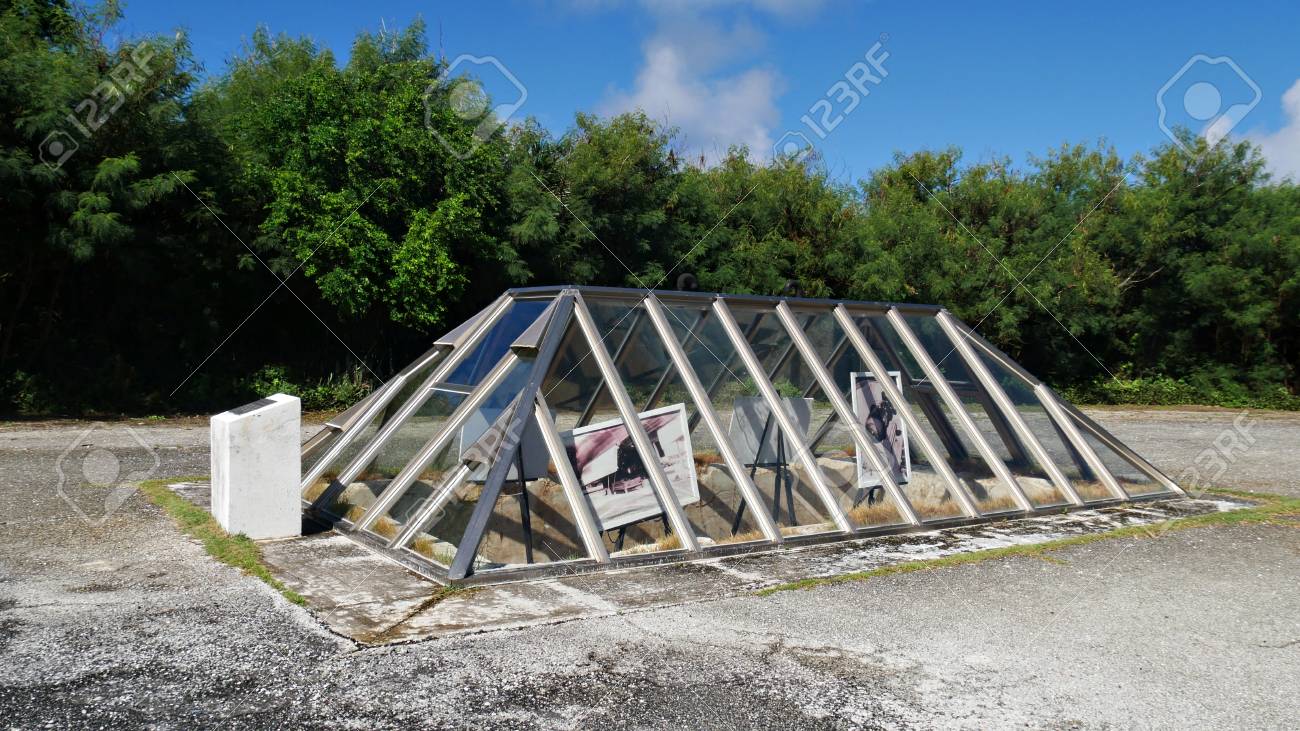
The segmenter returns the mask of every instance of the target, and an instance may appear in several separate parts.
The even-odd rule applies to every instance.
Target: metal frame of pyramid
[[[1174,482],[939,306],[590,287],[558,286],[510,290],[356,405],[329,421],[303,448],[303,497],[306,511],[429,578],[445,583],[490,582],[794,546],[1185,494]],[[659,515],[645,523],[605,526],[574,456],[575,433],[601,416],[626,432],[617,457],[639,475],[640,500],[657,500]],[[642,415],[672,395],[690,416],[685,440],[713,447],[690,455],[691,481],[704,496],[691,505],[680,502],[683,457],[672,465],[643,425]],[[865,374],[877,384],[910,463],[908,479],[855,409],[853,379]],[[773,427],[784,456],[775,467],[743,452],[734,432],[738,399],[748,398],[767,414],[762,440]],[[803,398],[818,428],[802,424],[789,402]]]

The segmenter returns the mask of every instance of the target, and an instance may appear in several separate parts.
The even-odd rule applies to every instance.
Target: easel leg
[[[773,469],[773,504],[772,515],[774,523],[779,525],[781,520],[781,501],[782,469],[778,466]]]
[[[731,529],[731,535],[735,536],[738,532],[743,518],[746,505],[742,496],[739,506],[736,510]]]
[[[533,550],[533,537],[529,501],[522,454],[523,450],[519,449],[518,454],[517,466],[520,488],[519,499],[521,520],[523,531],[526,563],[530,564],[534,563]]]

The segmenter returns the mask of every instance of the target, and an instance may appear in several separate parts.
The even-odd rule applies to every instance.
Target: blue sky
[[[1300,2],[1123,2],[921,3],[833,0],[508,0],[496,2],[387,2],[338,5],[290,0],[283,2],[184,3],[136,0],[127,3],[123,32],[133,35],[186,29],[208,74],[218,73],[256,26],[312,38],[344,58],[357,31],[399,27],[420,16],[428,22],[430,44],[452,60],[464,54],[495,57],[528,91],[518,115],[532,115],[557,132],[571,123],[575,111],[606,113],[637,107],[682,129],[684,145],[711,159],[732,143],[748,143],[755,157],[769,157],[774,143],[793,130],[813,142],[834,176],[851,181],[890,161],[894,152],[958,145],[970,161],[1006,155],[1019,162],[1066,142],[1110,141],[1126,157],[1164,142],[1155,95],[1195,56],[1232,59],[1244,79],[1227,63],[1194,62],[1166,91],[1170,119],[1196,125],[1217,123],[1235,137],[1249,137],[1262,144],[1277,173],[1300,172]],[[851,98],[831,89],[885,34],[876,56],[888,76],[861,82],[870,92],[846,115]],[[799,118],[806,114],[819,121],[826,106],[839,125],[822,140]],[[490,69],[481,75],[498,100],[509,95],[509,82]],[[1238,111],[1201,122],[1187,114],[1211,115],[1214,109]]]

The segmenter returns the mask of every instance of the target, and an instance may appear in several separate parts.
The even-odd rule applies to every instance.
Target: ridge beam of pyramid
[[[579,480],[568,457],[563,441],[555,425],[543,395],[539,390],[534,403],[535,419],[549,456],[553,463],[589,557],[602,564],[610,563],[610,557],[602,539],[596,522],[589,508]]]
[[[452,580],[462,579],[473,573],[473,564],[516,452],[520,448],[527,422],[534,417],[533,402],[550,368],[574,309],[577,295],[575,290],[565,289],[553,303],[554,307],[527,382],[517,396],[501,443],[485,478],[483,489],[470,517],[448,571],[448,577]]]

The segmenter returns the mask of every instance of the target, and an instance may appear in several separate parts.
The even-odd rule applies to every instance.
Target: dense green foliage
[[[321,409],[348,402],[509,286],[562,283],[671,287],[687,271],[707,290],[777,293],[794,280],[808,296],[942,303],[1045,379],[1085,399],[1295,406],[1300,312],[1300,188],[1268,180],[1257,151],[1246,143],[1184,152],[1173,144],[1125,161],[1106,146],[1063,145],[1019,169],[1006,160],[966,165],[957,149],[903,154],[856,185],[837,184],[814,159],[758,163],[742,148],[709,167],[690,159],[673,132],[636,113],[607,119],[581,114],[558,136],[528,120],[478,141],[474,121],[462,119],[444,61],[429,53],[419,22],[402,32],[358,36],[345,65],[310,41],[256,32],[243,53],[218,74],[202,82],[183,35],[107,45],[116,7],[93,13],[57,0],[0,1],[0,411],[207,410],[268,389],[297,391]],[[61,165],[46,165],[54,132],[70,134],[79,146]]]

